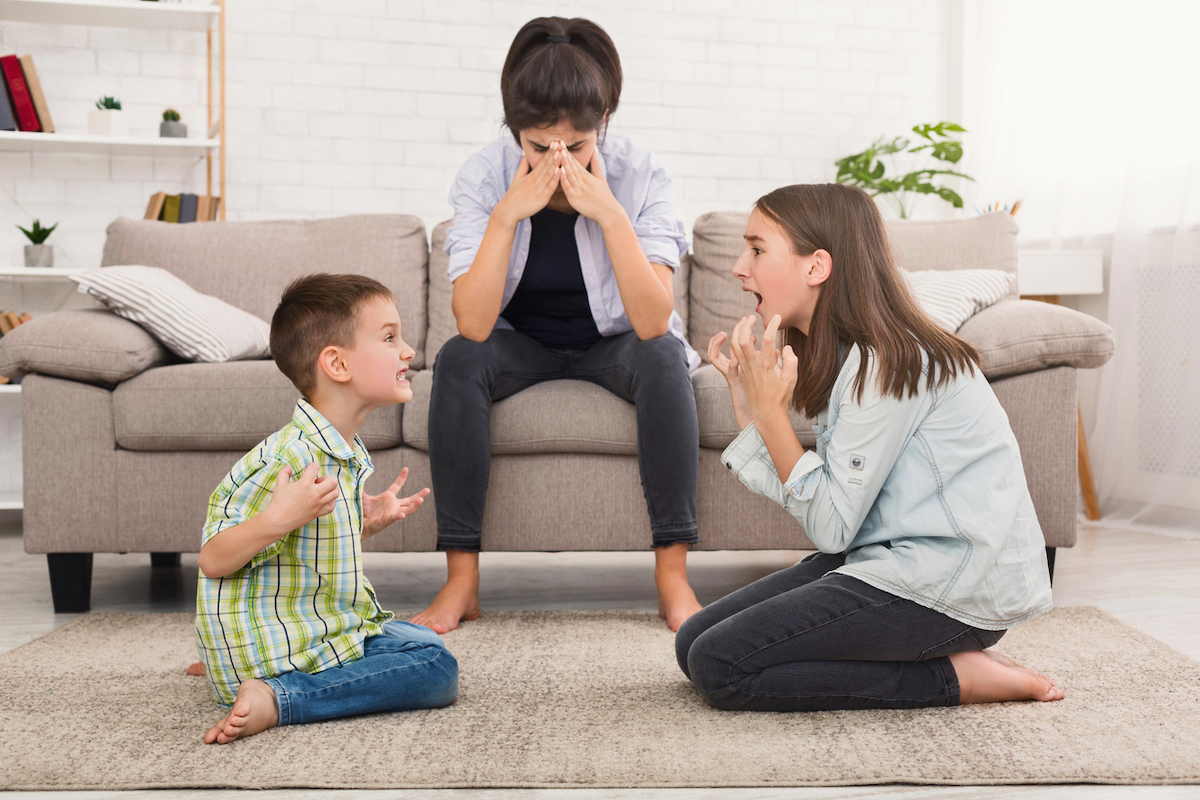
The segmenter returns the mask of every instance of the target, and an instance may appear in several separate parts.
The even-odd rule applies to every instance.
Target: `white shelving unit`
[[[78,134],[42,133],[0,131],[0,151],[73,152],[119,155],[182,156],[205,155],[220,149],[220,138],[205,139],[193,138],[108,137]]]

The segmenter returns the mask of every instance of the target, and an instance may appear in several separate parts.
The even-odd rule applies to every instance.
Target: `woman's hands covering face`
[[[786,412],[798,379],[798,360],[790,345],[783,348],[781,353],[776,347],[776,337],[782,321],[780,315],[774,315],[766,326],[761,350],[755,350],[755,338],[751,332],[755,319],[754,315],[742,318],[734,328],[730,341],[730,349],[738,365],[738,373],[752,416],[756,422],[780,411]]]
[[[552,149],[560,155],[560,184],[569,203],[577,212],[603,226],[616,215],[624,216],[625,212],[615,198],[602,172],[598,154],[598,149],[594,149],[587,168],[582,165],[566,151],[565,146],[560,140],[552,144]]]
[[[517,172],[506,193],[497,206],[497,211],[501,211],[508,222],[514,225],[521,220],[528,218],[545,208],[560,185],[562,173],[561,166],[565,154],[555,144],[543,156],[535,167],[531,168],[527,157],[523,155],[518,167]]]

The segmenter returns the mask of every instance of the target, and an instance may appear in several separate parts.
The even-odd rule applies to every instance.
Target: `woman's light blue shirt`
[[[1006,414],[979,369],[929,390],[923,376],[918,393],[902,400],[880,393],[875,365],[871,359],[861,403],[852,387],[860,365],[860,349],[849,347],[828,405],[816,419],[817,451],[806,451],[782,484],[762,438],[751,423],[723,453],[722,460],[748,488],[779,503],[802,524],[810,540],[824,553],[847,553],[845,565],[836,570],[980,629],[1002,630],[1050,610],[1051,596],[1044,540],[1028,490],[1018,447]]]
[[[653,153],[636,145],[626,137],[609,134],[602,137],[597,147],[601,170],[613,194],[628,215],[647,260],[677,269],[689,246],[683,224],[674,214],[672,180],[666,168]],[[505,134],[469,158],[456,177],[448,199],[454,210],[454,224],[448,231],[444,248],[449,258],[448,276],[452,282],[469,270],[478,251],[491,213],[514,179],[523,153],[513,136]],[[627,317],[600,225],[580,214],[575,226],[575,236],[592,315],[602,336],[611,336],[634,330]],[[497,328],[511,328],[502,315],[521,281],[529,251],[532,224],[527,218],[517,224]],[[678,312],[672,312],[668,332],[683,342],[691,371],[698,368],[701,360],[686,339]]]

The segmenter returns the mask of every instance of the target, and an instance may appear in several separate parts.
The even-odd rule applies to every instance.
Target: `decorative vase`
[[[129,137],[128,121],[122,110],[112,109],[90,109],[88,115],[88,131],[90,135],[117,137]]]
[[[33,244],[24,246],[25,267],[49,268],[53,267],[53,246],[44,244],[32,245]]]
[[[177,138],[187,138],[187,124],[180,121],[171,121],[165,120],[160,122],[160,137]]]

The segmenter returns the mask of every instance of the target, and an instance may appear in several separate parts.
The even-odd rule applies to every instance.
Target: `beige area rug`
[[[1003,651],[1053,676],[1068,694],[1059,704],[1022,703],[904,711],[861,711],[784,714],[718,712],[709,708],[678,671],[673,658],[673,635],[652,615],[626,612],[525,612],[488,615],[445,638],[462,666],[460,699],[447,709],[374,716],[272,730],[226,747],[202,745],[200,736],[218,716],[204,681],[182,674],[195,653],[190,616],[90,614],[0,658],[0,788],[31,790],[217,787],[260,788],[641,787],[843,785],[847,784],[1200,783],[1200,665],[1093,608],[1065,608],[1017,628],[1002,640]]]

